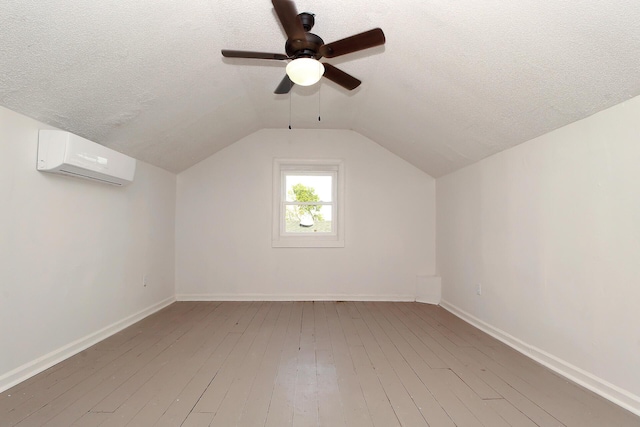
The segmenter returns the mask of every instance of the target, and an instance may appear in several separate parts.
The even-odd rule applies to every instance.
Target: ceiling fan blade
[[[272,3],[285,32],[289,40],[305,40],[305,31],[296,9],[295,2],[288,0],[272,0]]]
[[[288,75],[285,74],[284,78],[282,80],[274,92],[276,94],[285,94],[289,93],[294,84],[290,79]]]
[[[371,30],[324,45],[320,49],[320,53],[325,57],[330,58],[339,56],[362,50],[385,44],[385,37],[383,31],[379,28]]]
[[[352,90],[356,88],[361,84],[360,80],[343,71],[332,65],[327,63],[323,63],[325,71],[323,76],[337,84],[349,90]]]
[[[258,52],[248,51],[226,50],[221,50],[222,56],[229,58],[238,58],[259,59],[282,60],[286,60],[290,58],[284,54],[272,53]]]

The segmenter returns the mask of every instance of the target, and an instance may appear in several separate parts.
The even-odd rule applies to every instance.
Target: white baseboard
[[[440,305],[448,311],[525,355],[563,376],[639,416],[640,416],[640,397],[602,379],[534,346],[530,345],[499,329],[492,326],[446,301],[442,300]]]
[[[152,314],[166,307],[175,301],[175,297],[171,297],[164,300],[110,325],[53,351],[21,366],[0,376],[0,393],[66,359],[126,328]]]
[[[179,294],[175,296],[177,301],[372,301],[395,302],[415,302],[415,295],[351,295],[329,294]]]

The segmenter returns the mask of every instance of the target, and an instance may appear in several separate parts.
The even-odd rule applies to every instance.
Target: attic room
[[[570,3],[521,0],[507,3],[407,1],[400,7],[384,2],[245,1],[105,2],[6,0],[0,4],[0,224],[0,426],[170,425],[627,426],[640,426],[640,190],[640,8],[632,1]],[[62,131],[135,159],[135,178],[123,187],[37,171],[39,135],[42,130]],[[380,27],[385,38],[334,57],[321,46],[324,77],[310,86],[288,83],[290,17],[304,11],[315,15],[312,31],[337,52],[342,39]],[[296,205],[330,206],[331,234],[300,228],[303,240],[283,232],[287,170],[332,177],[333,194]],[[224,50],[284,55],[271,59],[222,56]]]

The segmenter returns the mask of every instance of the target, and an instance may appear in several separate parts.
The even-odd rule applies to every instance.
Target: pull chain
[[[291,95],[293,83],[291,82],[290,81],[289,100],[289,123],[288,127],[290,131],[292,128],[291,124],[292,106],[292,95]]]
[[[318,89],[318,120],[320,123],[321,119],[321,84]]]

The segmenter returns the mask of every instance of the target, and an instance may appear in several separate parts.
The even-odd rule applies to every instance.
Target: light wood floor
[[[448,313],[440,307],[413,303],[253,302],[178,302],[0,395],[0,426],[8,426],[275,426],[383,426],[581,426],[640,426],[640,418],[571,383]]]

